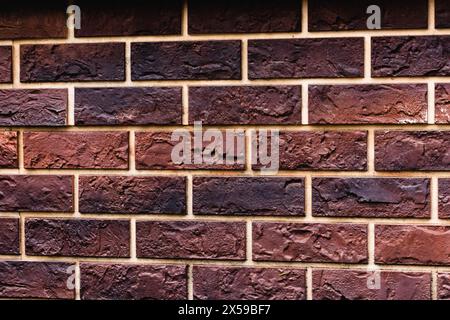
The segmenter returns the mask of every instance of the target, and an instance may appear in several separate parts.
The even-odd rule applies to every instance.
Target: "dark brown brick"
[[[26,247],[26,254],[36,256],[70,256],[93,257],[130,257],[130,225],[129,221],[121,220],[73,220],[51,219],[31,218],[26,220],[25,225]]]
[[[306,274],[305,269],[271,268],[222,267],[208,266],[194,266],[193,271],[194,299],[209,300],[306,300]]]
[[[316,300],[431,300],[431,273],[409,272],[402,272],[380,271],[372,272],[352,270],[313,270],[313,299]],[[371,286],[379,284],[379,288]],[[375,280],[380,283],[371,283]]]
[[[439,179],[438,183],[439,183],[438,187],[439,191],[439,217],[442,218],[450,218],[450,179]]]
[[[57,82],[80,81],[125,81],[125,47],[124,43],[85,43],[87,44],[29,45],[22,45],[20,54],[21,56],[20,77],[22,82]]]
[[[131,87],[127,88],[77,88],[75,91],[75,123],[78,125],[173,125],[182,123],[182,100],[181,88],[170,88],[152,87],[144,88]]]
[[[19,243],[19,219],[7,218],[0,218],[0,255],[16,255],[20,254]],[[0,290],[0,297],[1,295],[1,288]]]
[[[186,185],[186,179],[182,177],[143,177],[120,176],[81,176],[79,182],[80,188],[79,199],[79,210],[83,213],[133,213],[137,214],[142,213],[169,214],[184,214],[186,211],[186,201],[185,197]]]
[[[387,131],[376,131],[375,136],[375,166],[378,171],[427,170],[450,170],[450,131]]]
[[[124,169],[128,169],[128,132],[24,132],[24,162],[25,168],[42,168],[46,169],[67,168],[78,169],[85,168]]]
[[[301,86],[220,86],[216,87],[193,87],[189,88],[189,122],[201,121],[205,124],[229,125],[234,124],[301,124]]]
[[[368,257],[367,248],[367,226],[359,224],[315,224],[287,223],[253,222],[253,259],[257,261],[290,261],[313,262],[346,263],[362,263],[367,262]]]
[[[246,255],[246,227],[245,222],[212,222],[190,221],[137,221],[136,228],[137,256],[141,258],[194,259],[212,259],[235,260],[244,260]]]
[[[0,261],[0,283],[2,284],[0,288],[0,297],[5,298],[30,298],[53,299],[75,299],[75,289],[68,289],[67,284],[72,273],[75,269],[73,264],[56,262],[42,262],[6,261]]]
[[[17,151],[18,153],[17,140],[17,132],[7,131],[3,132],[0,132],[0,168],[18,168],[18,156]]]
[[[446,0],[435,0],[435,12],[436,28],[450,28],[450,3]]]
[[[67,90],[63,89],[5,89],[0,91],[0,126],[62,126],[66,124],[67,108]]]
[[[297,39],[263,40],[252,40],[248,41],[249,78],[254,79],[289,78],[338,78],[347,77],[351,78],[362,77],[364,73],[364,44],[362,38],[321,38],[319,39]]]
[[[359,217],[414,218],[430,218],[430,183],[429,179],[373,178],[313,178],[313,216]]]
[[[450,61],[448,58],[450,54],[450,36],[399,36],[397,37],[378,37],[372,38],[372,76],[376,77],[421,76],[450,76]]]
[[[189,6],[189,34],[206,34],[211,33],[215,34],[228,33],[259,33],[282,32],[297,32],[301,30],[301,2],[293,0],[280,0],[276,2],[268,0],[257,1],[251,0],[234,0],[223,2],[212,2],[200,0],[192,0],[188,2]]]
[[[132,43],[131,47],[132,77],[133,80],[214,80],[241,79],[241,42],[237,41],[185,41],[181,42],[162,42]]]
[[[2,175],[0,178],[0,188],[2,196],[0,198],[0,212],[20,211],[43,212],[43,211],[56,212],[73,212],[73,176],[27,175]]]
[[[304,216],[304,178],[270,177],[195,177],[193,180],[193,208],[194,214],[231,215],[288,215]]]
[[[435,114],[436,120],[435,118],[437,124],[446,124],[450,123],[450,84],[437,84],[435,91]]]
[[[321,86],[317,85],[309,87],[309,123],[314,124],[396,124],[427,123],[427,111],[428,107],[427,98],[427,84],[396,85],[325,85]]]
[[[443,300],[450,300],[450,273],[439,273],[438,275],[438,279],[437,284],[438,286],[437,291],[438,289],[437,294],[438,299]]]
[[[8,46],[0,46],[0,83],[8,83],[12,82],[12,48]]]

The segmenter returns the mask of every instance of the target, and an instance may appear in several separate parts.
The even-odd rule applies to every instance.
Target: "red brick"
[[[19,219],[7,218],[0,218],[0,255],[16,255],[20,254],[19,241]],[[1,289],[0,291],[0,297],[1,295]]]
[[[436,23],[435,21],[436,28],[450,28],[450,3],[446,0],[435,0],[435,17]]]
[[[438,183],[439,195],[439,217],[442,218],[450,218],[450,179],[439,179]]]
[[[438,293],[437,298],[441,300],[450,300],[450,273],[438,273],[438,277],[437,286],[438,284],[437,293]]]
[[[437,84],[435,91],[435,114],[436,120],[435,118],[437,124],[450,124],[450,84]]]
[[[8,83],[12,82],[12,47],[6,46],[0,46],[0,83]]]
[[[18,156],[17,151],[18,153],[17,138],[17,132],[7,131],[3,132],[0,132],[0,168],[18,168]]]

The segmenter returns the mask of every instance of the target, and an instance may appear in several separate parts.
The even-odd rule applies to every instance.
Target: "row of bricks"
[[[248,75],[250,79],[328,78],[364,78],[364,38],[351,38],[283,39],[248,40]],[[131,80],[238,80],[242,78],[241,41],[235,40],[224,40],[220,41],[185,41],[145,42],[131,43]],[[20,81],[25,82],[111,81],[125,81],[125,43],[109,43],[20,45]],[[376,37],[372,38],[372,77],[381,77],[450,76],[450,63],[448,59],[450,52],[450,36],[416,36]],[[11,47],[5,46],[0,49],[0,77],[3,82],[11,82],[12,76]]]
[[[219,3],[210,3],[200,0],[188,0],[187,11],[188,34],[252,33],[301,32],[302,0],[258,1],[236,0]],[[125,3],[118,1],[104,5],[90,1],[81,0],[74,2],[81,7],[82,28],[75,31],[75,37],[153,35],[182,35],[182,1],[132,1]],[[308,1],[308,31],[367,30],[366,22],[369,16],[366,12],[369,5],[378,5],[381,10],[381,29],[428,29],[428,0],[409,0],[406,4],[400,1],[379,0],[375,1],[365,0],[361,1],[347,0],[342,1],[324,0]],[[67,34],[66,23],[66,9],[69,1],[60,1],[56,3],[49,1],[42,1],[37,5],[20,6],[16,3],[3,7],[0,16],[0,39],[66,38]],[[450,6],[447,0],[435,0],[435,28],[450,28]]]

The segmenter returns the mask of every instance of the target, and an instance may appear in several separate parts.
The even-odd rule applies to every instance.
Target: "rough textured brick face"
[[[450,123],[450,84],[437,84],[435,92],[435,115],[437,124],[446,124]]]
[[[17,151],[18,153],[17,138],[17,132],[6,131],[4,132],[0,132],[0,168],[17,168],[18,164],[18,159]]]
[[[5,218],[0,218],[0,255],[16,255],[20,254],[19,243],[19,219]],[[0,291],[0,297],[1,295],[1,289]]]
[[[249,78],[254,79],[289,78],[340,78],[345,77],[349,78],[362,77],[364,66],[364,44],[362,38],[321,38],[317,39],[248,40],[248,58]]]
[[[204,124],[212,125],[265,124],[301,124],[301,86],[222,86],[218,87],[191,87],[189,90],[189,122],[200,121]]]
[[[446,0],[435,0],[435,10],[436,28],[450,28],[450,3]]]
[[[75,124],[80,125],[167,125],[181,124],[182,114],[182,97],[181,88],[160,88],[156,87],[140,88],[128,87],[130,88],[77,88],[75,91]]]
[[[193,208],[194,214],[237,215],[264,215],[287,216],[304,216],[304,200],[305,202],[304,178],[263,177],[194,177],[193,182]]]
[[[22,45],[20,51],[21,58],[20,73],[20,78],[22,82],[57,82],[80,81],[125,81],[125,47],[124,43],[85,43],[87,44],[31,45]]]
[[[46,169],[57,168],[81,168],[128,169],[128,132],[24,132],[24,160],[25,168],[42,168]]]
[[[79,210],[83,213],[131,213],[135,214],[144,213],[167,214],[184,214],[186,210],[186,201],[185,197],[186,183],[186,179],[182,177],[154,177],[110,176],[81,176],[79,180]]]
[[[450,265],[450,228],[445,226],[395,225],[377,225],[375,228],[375,262],[382,264],[403,264],[426,265]]]
[[[9,175],[11,176],[2,175],[0,178],[0,188],[2,195],[0,199],[0,212],[23,211],[28,211],[39,212],[43,211],[54,212],[73,212],[73,177],[68,175],[64,176],[34,175]]]
[[[301,28],[301,2],[293,0],[283,0],[275,2],[267,0],[260,1],[248,0],[235,0],[223,2],[212,2],[200,0],[190,0],[189,3],[189,34],[206,34],[210,33],[214,34],[229,33],[258,33],[281,32],[299,32]]]
[[[423,218],[430,217],[430,183],[429,179],[373,178],[313,178],[313,216],[350,217],[408,218]]]
[[[131,48],[131,71],[133,80],[216,80],[237,79],[241,79],[241,43],[238,41],[184,41],[182,42],[162,42],[132,43]]]
[[[438,289],[438,299],[446,300],[450,300],[450,273],[439,273],[438,276],[438,283],[437,281]]]
[[[359,224],[315,224],[283,223],[253,222],[253,259],[257,261],[287,261],[342,263],[362,263],[367,262],[368,255],[367,250],[367,226]]]
[[[198,266],[193,267],[194,299],[208,300],[302,300],[306,299],[306,274],[305,269],[271,268],[220,267]]]
[[[401,37],[376,37],[372,38],[372,76],[376,77],[421,76],[450,76],[450,61],[448,58],[450,54],[450,36],[403,36]]]
[[[384,171],[421,170],[450,170],[450,131],[377,131],[375,134],[375,164],[376,170]]]
[[[348,270],[313,270],[313,299],[316,300],[431,300],[431,273],[407,272],[395,272],[385,271],[377,273],[373,273],[364,271]],[[380,289],[369,288],[368,283],[377,276],[379,276],[380,282]]]
[[[450,179],[439,179],[438,181],[439,197],[439,208],[438,206],[439,213],[439,217],[442,218],[450,218]]]
[[[93,257],[129,257],[130,253],[130,225],[129,221],[119,220],[72,220],[50,219],[31,218],[26,220],[25,224],[26,246],[26,254],[36,256],[70,256]]]
[[[10,83],[12,80],[12,48],[7,46],[0,46],[0,83]]]
[[[427,85],[421,84],[415,85],[337,85],[309,86],[309,123],[314,124],[395,124],[420,123],[427,123],[427,112],[428,108],[427,97]]]
[[[137,256],[141,258],[194,259],[213,259],[236,260],[245,260],[246,251],[246,227],[245,222],[211,222],[189,221],[138,221],[136,225],[137,245]]]
[[[183,266],[157,265],[103,264],[92,264],[84,263],[80,265],[81,289],[81,300],[152,300],[156,299],[161,300],[178,300],[187,299],[187,268]]]

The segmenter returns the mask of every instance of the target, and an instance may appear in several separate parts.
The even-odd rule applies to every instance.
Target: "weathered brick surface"
[[[450,123],[450,84],[437,84],[435,91],[435,111],[436,123],[441,124],[446,124]]]
[[[442,218],[450,218],[450,179],[440,179],[438,180],[439,198],[439,204],[438,208],[439,212],[439,217]]]
[[[438,281],[437,283],[438,287],[437,291],[438,295],[437,294],[438,299],[446,300],[450,300],[450,273],[439,273],[438,276]]]
[[[450,28],[450,4],[448,1],[444,0],[436,0],[435,3],[435,15],[436,23],[435,21],[436,28]]]
[[[19,243],[19,219],[7,218],[0,218],[0,254],[5,255],[16,255],[20,254]],[[1,295],[1,289],[0,291],[0,297]]]
[[[0,83],[8,83],[12,82],[12,48],[8,46],[0,46]]]
[[[18,156],[17,151],[18,153],[17,138],[17,132],[9,131],[0,132],[0,168],[17,168],[18,164]]]

